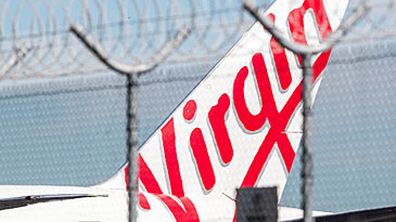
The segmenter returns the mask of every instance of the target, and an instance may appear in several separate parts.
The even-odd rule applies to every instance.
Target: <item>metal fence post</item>
[[[311,63],[312,56],[324,52],[341,40],[358,20],[362,18],[369,10],[364,0],[356,9],[352,15],[345,19],[338,29],[329,35],[325,42],[315,45],[303,45],[290,40],[286,34],[279,30],[269,18],[260,14],[254,4],[253,0],[244,0],[244,7],[277,41],[281,46],[293,52],[294,54],[302,56],[303,60],[303,88],[302,92],[303,102],[303,119],[302,128],[303,132],[302,145],[303,152],[302,159],[302,170],[301,175],[303,180],[301,190],[303,195],[302,206],[304,213],[304,222],[312,222],[312,185],[313,181],[312,172],[312,152],[309,140],[310,129],[309,125],[311,112],[312,66]]]
[[[126,75],[127,79],[127,93],[126,97],[127,109],[127,138],[128,148],[127,152],[128,170],[128,221],[131,222],[137,221],[136,209],[137,199],[137,182],[138,166],[136,162],[138,153],[137,146],[137,120],[136,116],[137,110],[137,104],[136,100],[137,96],[137,74],[130,74]]]
[[[302,94],[303,102],[302,106],[303,110],[303,119],[302,126],[303,130],[302,141],[302,155],[301,159],[302,163],[302,169],[301,173],[302,179],[302,188],[301,186],[303,197],[302,202],[302,206],[304,213],[304,222],[312,222],[312,184],[313,186],[312,169],[313,166],[312,161],[312,152],[310,144],[310,130],[311,106],[312,102],[311,98],[312,76],[312,70],[311,61],[312,55],[308,53],[306,54],[302,54],[303,62],[303,70],[302,74],[303,82],[303,87]]]
[[[161,49],[146,63],[136,64],[127,64],[114,60],[108,56],[106,51],[90,36],[86,34],[82,27],[77,25],[72,25],[69,30],[87,47],[87,49],[99,60],[110,69],[121,75],[127,76],[127,93],[126,98],[127,108],[126,112],[127,116],[127,125],[126,129],[127,133],[127,150],[128,172],[128,221],[133,222],[137,221],[137,210],[136,212],[138,180],[137,182],[138,171],[137,156],[138,156],[137,143],[137,125],[136,120],[137,107],[136,103],[137,93],[137,83],[139,75],[149,72],[163,62],[174,50],[178,48],[191,32],[191,28],[183,28],[177,32],[175,36],[163,45]]]

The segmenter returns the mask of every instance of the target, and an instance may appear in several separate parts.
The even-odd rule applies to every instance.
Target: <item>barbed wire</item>
[[[69,27],[74,24],[79,25],[103,47],[112,58],[134,64],[138,64],[148,60],[170,39],[184,26],[190,27],[193,31],[182,47],[175,54],[171,60],[176,61],[182,58],[190,60],[195,57],[215,54],[223,50],[228,44],[231,38],[235,38],[251,24],[245,22],[241,5],[235,0],[221,1],[180,1],[176,0],[166,1],[152,0],[148,1],[126,0],[106,1],[92,0],[80,1],[42,0],[38,1],[26,0],[16,2],[7,0],[0,2],[0,67],[4,67],[13,56],[19,51],[29,51],[8,74],[6,78],[17,79],[30,77],[53,76],[66,75],[72,73],[83,73],[106,69],[106,67],[96,60],[69,31]]]
[[[174,51],[168,61],[174,63],[215,58],[223,54],[241,35],[246,29],[252,25],[253,21],[242,8],[242,2],[237,0],[216,1],[202,0],[191,0],[187,1],[175,0],[164,1],[156,0],[143,1],[131,0],[102,1],[98,0],[75,1],[49,0],[22,0],[17,2],[9,0],[0,1],[0,57],[0,79],[18,79],[36,77],[48,77],[88,73],[107,70],[106,66],[93,57],[69,31],[70,25],[79,25],[102,46],[113,59],[119,61],[133,65],[146,62],[152,58],[159,49],[184,27],[191,27],[191,32],[181,47]],[[396,36],[396,5],[394,0],[381,0],[377,1],[369,1],[370,13],[342,40],[346,42],[363,41],[372,38],[386,38],[390,36]],[[256,1],[261,11],[265,11],[272,1]],[[360,1],[352,0],[349,6],[350,10],[357,7]]]

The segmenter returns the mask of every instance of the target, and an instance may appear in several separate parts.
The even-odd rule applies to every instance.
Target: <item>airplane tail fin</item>
[[[114,175],[105,181],[94,186],[94,187],[102,189],[117,190],[121,190],[126,191],[127,187],[127,164],[126,164],[120,168]]]
[[[139,190],[151,194],[160,195],[163,200],[174,197],[183,198],[187,196],[200,215],[210,215],[207,200],[218,200],[228,195],[228,202],[236,195],[235,188],[240,187],[267,186],[278,186],[278,195],[281,195],[298,149],[302,135],[301,130],[302,117],[301,113],[302,91],[301,58],[282,48],[272,36],[264,30],[260,24],[256,23],[243,36],[239,41],[182,102],[140,149],[138,158],[139,176]],[[268,15],[283,33],[290,33],[290,38],[301,44],[326,39],[329,34],[338,27],[349,1],[337,1],[315,0],[293,1],[276,0],[268,11]],[[330,57],[331,49],[315,56],[312,66],[314,85],[312,93],[314,99],[321,81],[321,76]],[[112,187],[126,185],[126,171],[124,166],[113,178],[101,185]],[[232,200],[229,204],[222,204],[228,215],[232,215],[235,206]]]

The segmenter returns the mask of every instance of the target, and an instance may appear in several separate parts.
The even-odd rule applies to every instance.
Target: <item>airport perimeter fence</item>
[[[326,51],[311,56],[312,74],[317,88],[307,128],[303,129],[302,82],[303,59],[291,51],[285,50],[267,36],[262,27],[252,35],[242,35],[257,21],[239,1],[95,1],[27,1],[20,2],[0,1],[0,185],[55,186],[88,187],[103,183],[120,170],[125,182],[129,180],[124,169],[131,146],[139,147],[140,172],[145,176],[139,179],[139,193],[130,193],[134,199],[140,222],[151,218],[164,220],[193,221],[230,221],[235,217],[240,221],[272,221],[271,217],[286,220],[304,216],[304,209],[312,211],[314,216],[365,209],[376,209],[395,206],[396,118],[396,0],[366,1],[350,0],[343,21],[354,16],[357,9],[365,9],[354,23],[343,26],[345,32],[332,47],[330,57]],[[112,195],[102,199],[92,217],[85,215],[88,220],[128,219],[126,189],[122,189],[123,198],[106,202]],[[312,156],[312,184],[308,183],[308,193],[303,191],[306,147]],[[298,24],[276,24],[282,30],[290,30],[295,25],[294,31],[307,37],[310,46],[327,42],[314,39],[309,31],[301,33]],[[278,1],[256,1],[255,8],[260,16]],[[85,209],[69,209],[71,219],[90,211]],[[109,204],[122,206],[124,217],[115,214]],[[241,187],[276,187],[265,191],[244,189],[236,191]],[[133,89],[128,92],[128,78],[124,75],[135,75]],[[242,38],[247,38],[234,52],[229,49]],[[312,8],[313,19],[324,17]],[[290,32],[283,36],[302,42]],[[10,193],[17,195],[16,186],[9,186]],[[25,209],[26,215],[36,215],[35,210]],[[304,16],[302,20],[308,28],[311,21]],[[330,5],[332,13],[344,10]],[[234,216],[236,206],[244,213]],[[229,60],[218,63],[229,52]],[[137,133],[135,142],[131,140],[132,131]],[[244,66],[250,71],[244,78]],[[131,98],[136,102],[129,108]],[[320,33],[325,25],[317,27]],[[325,2],[304,0],[300,2]],[[239,203],[240,197],[248,197]],[[261,47],[259,55],[255,50]],[[267,70],[261,70],[263,63]]]

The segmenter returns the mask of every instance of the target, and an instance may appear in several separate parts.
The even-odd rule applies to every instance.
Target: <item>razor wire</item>
[[[218,53],[222,53],[228,44],[230,39],[238,36],[248,25],[240,5],[237,1],[180,1],[176,0],[166,1],[153,0],[147,1],[127,0],[105,1],[94,0],[82,1],[41,0],[39,1],[26,0],[22,1],[1,1],[0,6],[1,13],[0,20],[0,67],[6,66],[8,61],[21,52],[30,51],[24,56],[19,56],[18,63],[12,63],[14,67],[1,78],[16,79],[45,76],[54,76],[101,71],[107,68],[94,59],[69,31],[70,25],[78,25],[97,41],[112,58],[134,65],[149,61],[160,48],[164,44],[170,39],[183,27],[188,27],[193,30],[183,48],[176,52],[171,61],[189,61],[200,58],[210,57]]]
[[[253,22],[242,9],[240,1],[233,0],[223,1],[201,1],[197,0],[183,1],[178,0],[166,1],[153,0],[147,1],[128,0],[106,1],[93,0],[81,1],[44,0],[34,1],[30,0],[16,1],[5,0],[0,2],[0,63],[2,79],[19,79],[35,77],[51,77],[65,75],[71,75],[103,71],[107,69],[104,65],[91,56],[69,31],[70,25],[79,25],[101,45],[112,58],[129,63],[133,65],[148,61],[159,49],[183,27],[188,27],[192,30],[188,38],[181,48],[174,52],[168,62],[188,62],[214,58],[223,54],[230,46],[231,39],[237,39]],[[347,37],[342,41],[359,41],[377,38],[382,38],[396,35],[395,24],[396,17],[393,13],[396,9],[395,2],[391,0],[381,0],[379,1],[368,1],[368,7],[374,9],[374,13],[369,13],[358,26],[353,29],[354,34]],[[263,0],[258,2],[263,11],[270,5],[271,1]],[[357,6],[360,1],[352,1],[350,9]]]

